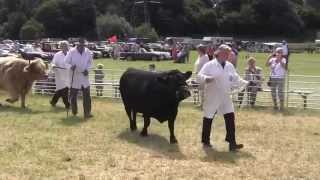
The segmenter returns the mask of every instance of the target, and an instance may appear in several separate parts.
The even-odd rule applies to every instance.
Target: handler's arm
[[[211,82],[217,75],[218,74],[216,69],[211,66],[208,63],[204,65],[204,66],[200,71],[197,76],[197,81],[202,84],[207,82]]]

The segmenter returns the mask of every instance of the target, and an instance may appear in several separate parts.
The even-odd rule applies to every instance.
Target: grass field
[[[239,153],[228,153],[227,144],[223,141],[225,134],[223,119],[217,118],[214,123],[213,138],[214,150],[204,150],[200,144],[201,122],[201,112],[192,105],[184,104],[180,107],[180,111],[176,122],[176,134],[179,145],[170,145],[168,141],[169,132],[166,124],[161,124],[153,119],[149,130],[150,136],[145,138],[140,137],[138,133],[132,133],[129,129],[129,123],[121,103],[116,101],[93,99],[93,110],[95,117],[91,120],[84,122],[81,116],[67,119],[65,110],[61,108],[52,109],[49,105],[49,97],[32,96],[28,98],[28,109],[22,110],[16,106],[5,106],[0,108],[0,129],[1,133],[0,142],[0,179],[95,179],[200,179],[318,179],[320,163],[320,115],[316,112],[290,110],[283,114],[274,112],[269,109],[243,110],[237,113],[237,129],[238,141],[245,144],[245,148]],[[138,117],[138,127],[141,131],[142,123],[142,118]],[[4,99],[4,94],[0,94],[0,98]]]
[[[238,142],[246,146],[240,153],[229,153],[227,144],[223,141],[225,134],[224,120],[220,117],[215,119],[212,139],[214,150],[204,150],[201,145],[200,138],[202,119],[201,111],[191,104],[183,103],[178,114],[175,130],[179,145],[170,145],[168,141],[169,133],[166,123],[162,124],[153,119],[149,130],[150,136],[145,138],[140,137],[138,133],[130,133],[128,120],[121,102],[108,99],[93,99],[93,110],[94,118],[88,121],[82,120],[82,113],[77,117],[71,117],[67,119],[65,110],[61,108],[50,108],[49,103],[50,96],[29,96],[27,100],[27,109],[19,109],[18,104],[12,105],[4,104],[0,109],[0,179],[55,179],[103,180],[108,179],[144,179],[148,180],[159,179],[300,179],[319,179],[320,155],[320,115],[318,111],[290,109],[283,113],[275,112],[268,108],[244,109],[237,111],[236,117]],[[104,63],[107,69],[124,70],[128,67],[147,68],[149,63],[155,63],[159,70],[175,69],[186,70],[193,70],[193,63],[196,58],[196,54],[192,53],[191,62],[187,64],[174,64],[170,61],[162,62],[150,62],[138,61],[134,62],[114,61],[110,59],[96,60],[95,63]],[[294,54],[291,61],[290,72],[297,74],[314,75],[320,76],[319,68],[320,62],[320,55]],[[258,65],[263,67],[267,54],[255,54],[258,60]],[[239,61],[239,70],[244,69],[245,64],[243,57],[247,54],[241,53]],[[142,118],[138,116],[138,128],[143,127]],[[6,94],[0,91],[0,102],[6,98]],[[269,71],[265,68],[265,73]]]
[[[95,60],[96,63],[103,63],[106,69],[123,70],[128,69],[126,68],[131,67],[142,68],[147,69],[149,64],[154,63],[158,70],[166,70],[175,68],[184,71],[193,70],[193,66],[196,59],[197,59],[197,55],[195,51],[193,51],[190,56],[190,63],[184,64],[175,64],[170,61],[153,62],[151,61],[130,61],[132,62],[124,61],[115,61],[111,59]],[[320,76],[320,70],[319,72],[320,64],[320,54],[308,54],[304,53],[302,54],[292,54],[290,58],[290,74],[309,75]],[[254,53],[249,55],[256,57],[257,61],[257,65],[263,68],[265,76],[269,74],[269,69],[265,65],[268,54],[264,53]],[[239,56],[238,65],[238,71],[243,74],[246,63],[245,56],[249,54],[245,52],[241,52]]]

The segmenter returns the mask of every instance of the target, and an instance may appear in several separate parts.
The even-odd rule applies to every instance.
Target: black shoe
[[[84,118],[87,119],[93,118],[93,115],[91,114],[87,114],[89,115],[85,115]]]
[[[209,143],[201,143],[203,144],[203,148],[213,148],[213,146]]]
[[[232,152],[236,152],[238,150],[243,148],[245,146],[242,144],[229,144],[229,151]]]

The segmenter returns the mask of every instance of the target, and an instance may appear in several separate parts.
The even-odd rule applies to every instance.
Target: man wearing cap
[[[286,60],[283,56],[283,49],[280,47],[276,49],[274,53],[269,56],[266,63],[266,66],[270,68],[270,78],[268,84],[269,85],[271,89],[271,93],[274,105],[274,109],[278,111],[278,100],[279,98],[280,106],[280,110],[283,110],[284,106],[284,90],[286,71]]]
[[[243,144],[237,144],[235,136],[235,117],[233,104],[230,95],[231,89],[235,82],[240,82],[241,80],[234,67],[231,63],[227,61],[230,55],[231,49],[228,45],[222,44],[218,48],[215,52],[215,59],[205,64],[199,73],[197,77],[200,82],[205,83],[204,92],[205,95],[203,105],[203,109],[204,113],[203,117],[202,140],[204,147],[211,148],[210,140],[211,128],[212,122],[215,114],[220,114],[224,116],[225,123],[226,129],[226,136],[225,140],[229,143],[229,151],[236,151],[239,149],[243,148]]]
[[[52,68],[54,72],[55,76],[56,91],[50,103],[54,108],[60,97],[62,97],[64,105],[68,109],[70,105],[69,102],[68,95],[70,82],[69,81],[69,72],[70,66],[67,65],[64,60],[69,50],[69,45],[67,41],[60,41],[60,46],[62,50],[56,53],[53,58],[52,63]]]
[[[77,103],[77,99],[78,91],[80,90],[82,91],[83,99],[84,118],[87,119],[92,117],[91,112],[91,108],[90,85],[89,78],[88,74],[93,62],[93,57],[92,53],[89,49],[85,47],[85,39],[81,38],[79,40],[79,44],[74,48],[70,50],[66,56],[65,61],[65,62],[71,66],[71,88],[70,95],[71,103],[71,107],[73,115],[76,115],[78,112]]]

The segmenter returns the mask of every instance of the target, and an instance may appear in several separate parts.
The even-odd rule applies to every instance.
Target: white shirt
[[[53,68],[54,66],[53,70],[55,74],[55,78],[56,90],[64,89],[65,88],[70,86],[70,84],[69,77],[70,65],[66,64],[64,60],[65,58],[65,54],[62,52],[64,51],[58,51],[54,56],[52,62]]]
[[[86,88],[90,86],[89,77],[90,76],[84,76],[83,72],[86,70],[89,71],[90,67],[91,68],[93,61],[93,59],[92,54],[90,50],[86,48],[85,49],[82,54],[80,54],[76,47],[70,50],[65,58],[65,62],[71,66],[75,65],[76,67],[73,77],[73,81],[71,87],[77,89]],[[72,77],[73,72],[71,70],[70,74]]]
[[[246,81],[242,80],[235,70],[234,66],[230,62],[226,61],[224,68],[222,66],[216,58],[204,65],[197,76],[200,83],[205,83],[204,91],[204,102],[203,106],[204,112],[204,116],[210,118],[218,111],[219,114],[223,114],[233,112],[233,106],[232,101],[230,97],[230,92],[235,86],[239,86],[243,82],[247,83]],[[214,78],[214,82],[206,83],[205,82],[207,78]]]
[[[271,78],[285,78],[286,73],[286,69],[283,67],[282,66],[280,62],[278,63],[276,62],[276,58],[271,58],[269,61],[271,74]],[[281,60],[284,64],[286,63],[286,59],[285,58],[281,58],[283,59]]]

